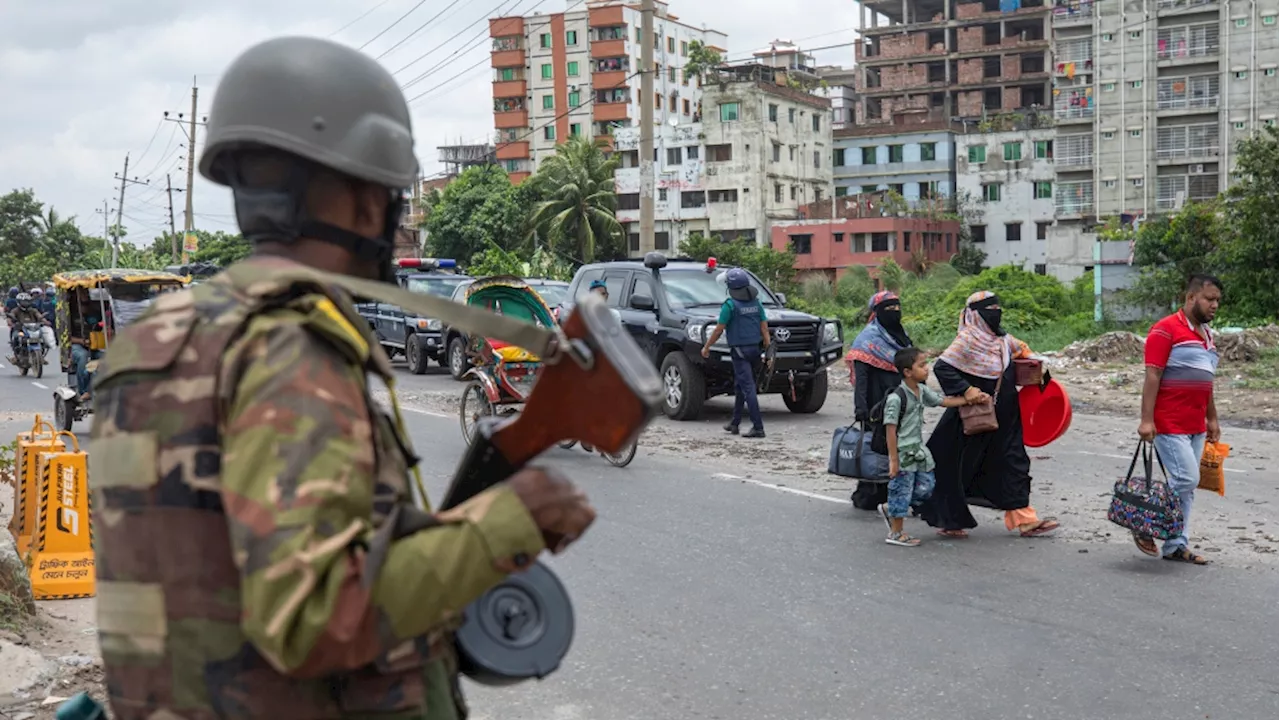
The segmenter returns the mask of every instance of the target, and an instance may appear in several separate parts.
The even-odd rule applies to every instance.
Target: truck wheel
[[[448,343],[447,358],[448,367],[452,377],[456,380],[461,380],[468,369],[465,344],[460,337],[455,337]]]
[[[828,391],[828,375],[824,367],[806,385],[797,385],[796,400],[792,400],[789,391],[784,391],[783,396],[784,403],[791,412],[801,414],[810,414],[817,413],[824,405]]]
[[[705,401],[705,378],[701,369],[695,365],[679,350],[666,355],[661,366],[661,372],[664,388],[663,410],[666,415],[674,420],[683,421],[697,419]]]
[[[406,337],[405,348],[405,354],[409,369],[414,375],[421,375],[426,372],[428,365],[428,359],[423,352],[420,346],[418,336],[411,334]]]

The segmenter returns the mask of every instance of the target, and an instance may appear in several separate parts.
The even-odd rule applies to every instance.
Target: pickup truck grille
[[[778,346],[778,351],[807,351],[815,349],[815,341],[817,334],[817,325],[811,324],[770,324],[770,330]],[[778,330],[785,330],[784,335],[789,334],[789,337],[783,338],[779,337]]]

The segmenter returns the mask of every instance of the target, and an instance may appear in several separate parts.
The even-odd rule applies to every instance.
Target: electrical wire
[[[327,36],[328,38],[332,38],[367,17],[374,12],[388,3],[391,0],[383,0],[381,2],[358,17]]]
[[[372,43],[399,24],[419,8],[427,2],[427,0],[419,0],[412,8],[386,28],[358,48],[359,50],[363,50]]]
[[[517,5],[523,0],[511,0],[510,5],[506,10],[501,9],[509,4],[507,0],[501,2],[478,20],[463,28],[452,36],[395,71],[392,75],[397,75],[444,47],[468,30],[476,25],[484,22],[495,15],[502,16]]]
[[[414,37],[432,23],[443,15],[449,10],[459,4],[460,0],[454,0],[439,12],[421,25],[404,38],[374,58],[380,60],[393,52],[400,47],[406,42]]]

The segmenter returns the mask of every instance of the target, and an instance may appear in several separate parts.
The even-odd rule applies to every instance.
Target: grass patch
[[[1244,387],[1251,389],[1277,389],[1280,385],[1280,348],[1267,348],[1262,350],[1258,360],[1245,366],[1241,374]]]

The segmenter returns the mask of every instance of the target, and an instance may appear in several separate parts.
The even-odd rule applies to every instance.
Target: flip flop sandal
[[[1171,561],[1181,562],[1201,566],[1206,565],[1210,562],[1202,556],[1190,552],[1184,548],[1180,548],[1173,552],[1163,556],[1163,559]]]
[[[885,543],[892,545],[906,547],[915,547],[921,544],[920,539],[912,537],[904,532],[892,533],[886,537]]]
[[[936,535],[951,539],[967,539],[969,536],[968,532],[964,530],[938,530]]]
[[[892,525],[891,518],[888,511],[887,504],[879,504],[877,507],[877,511],[881,516],[885,523],[887,528],[892,532]]]
[[[1060,528],[1060,524],[1056,520],[1050,519],[1041,520],[1037,526],[1030,530],[1020,532],[1022,537],[1037,537],[1045,535],[1054,531]]]
[[[1135,534],[1132,537],[1137,548],[1146,555],[1157,558],[1160,554],[1159,550],[1152,538],[1139,536]]]

